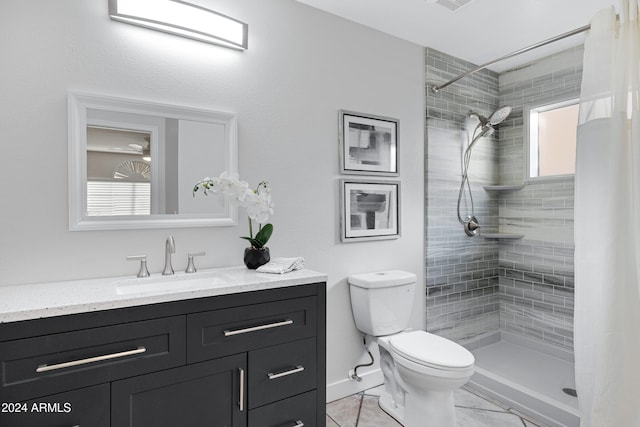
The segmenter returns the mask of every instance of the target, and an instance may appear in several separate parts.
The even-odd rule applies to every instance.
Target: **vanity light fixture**
[[[193,39],[204,42],[239,50],[246,50],[248,46],[247,42],[248,34],[248,24],[242,22],[209,9],[180,0],[109,0],[109,12],[111,19]]]

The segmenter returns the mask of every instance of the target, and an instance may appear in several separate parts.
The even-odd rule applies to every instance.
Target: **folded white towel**
[[[289,258],[277,258],[271,259],[268,263],[258,267],[257,272],[268,273],[281,274],[300,269],[304,268],[304,264],[305,260],[301,257],[291,257]]]

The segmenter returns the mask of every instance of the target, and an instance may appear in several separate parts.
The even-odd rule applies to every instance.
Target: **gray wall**
[[[435,94],[428,90],[426,96],[427,137],[425,183],[427,206],[426,214],[427,286],[427,329],[471,346],[476,340],[501,330],[536,339],[567,350],[572,350],[573,294],[573,179],[531,182],[522,190],[510,193],[486,194],[481,185],[523,183],[525,179],[525,133],[523,111],[524,105],[549,103],[579,96],[581,73],[582,48],[578,47],[498,75],[489,71],[483,71],[461,80]],[[470,166],[470,177],[477,215],[485,231],[524,234],[523,240],[489,240],[478,237],[470,238],[465,235],[456,215],[456,204],[461,171],[460,160],[466,136],[463,129],[466,114],[471,108],[487,116],[499,106],[513,106],[512,114],[501,125],[493,140],[480,141],[475,147]],[[426,52],[426,82],[440,84],[476,66],[427,47]]]

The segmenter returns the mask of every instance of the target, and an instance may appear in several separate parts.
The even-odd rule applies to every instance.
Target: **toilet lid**
[[[393,336],[390,340],[391,348],[400,355],[418,364],[444,369],[460,369],[467,368],[473,365],[475,360],[471,352],[460,345],[454,342],[439,336],[422,331],[411,331]]]

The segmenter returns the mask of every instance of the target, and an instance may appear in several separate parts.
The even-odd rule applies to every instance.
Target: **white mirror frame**
[[[87,109],[97,109],[125,113],[130,113],[176,119],[206,122],[224,125],[227,146],[225,163],[227,172],[231,174],[238,172],[237,135],[237,120],[235,115],[230,113],[115,97],[72,91],[68,92],[68,145],[69,179],[68,183],[69,197],[69,231],[96,230],[168,228],[216,226],[228,226],[237,225],[237,208],[226,201],[223,217],[204,214],[159,214],[144,216],[87,216]],[[213,171],[203,171],[204,177]]]

